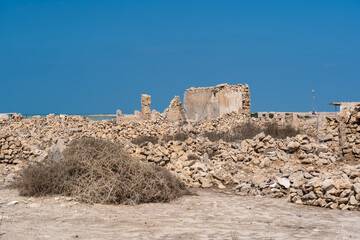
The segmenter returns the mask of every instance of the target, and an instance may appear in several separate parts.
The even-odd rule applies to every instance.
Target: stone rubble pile
[[[346,165],[340,171],[336,170],[332,172],[319,172],[314,169],[307,175],[300,173],[294,179],[290,186],[290,201],[299,204],[317,206],[335,209],[350,210],[360,210],[360,165],[355,167]]]
[[[94,121],[80,116],[54,115],[24,119],[20,117],[0,120],[0,163],[26,164],[36,161],[43,161],[50,153],[56,161],[61,161],[61,152],[72,139],[77,139],[85,136],[104,139],[123,143],[126,151],[135,157],[164,167],[172,171],[189,186],[206,188],[211,187],[228,188],[240,195],[258,195],[276,197],[289,197],[289,201],[300,204],[351,210],[359,210],[360,196],[359,190],[360,180],[360,117],[359,110],[350,110],[336,117],[328,117],[324,126],[319,132],[313,131],[313,134],[301,134],[283,139],[276,139],[261,133],[252,138],[237,142],[211,141],[204,136],[203,132],[229,132],[234,127],[247,121],[251,121],[258,126],[267,123],[238,113],[230,113],[216,119],[211,119],[196,123],[191,121],[185,122],[178,118],[178,99],[175,98],[170,107],[176,116],[175,121],[169,121],[163,116],[155,120],[137,121]],[[132,143],[143,136],[152,137],[157,141]],[[297,126],[301,129],[305,122],[295,118],[291,119],[283,124],[293,124],[293,120],[300,122]],[[169,137],[184,133],[185,138],[181,140]]]
[[[13,136],[9,135],[0,135],[0,163],[13,163],[14,160],[19,158],[20,156],[19,155],[29,153],[27,150],[26,153],[22,152],[23,148],[22,143],[18,140],[16,140]]]
[[[261,190],[270,187],[270,180],[279,168],[289,168],[294,165],[301,167],[306,167],[311,164],[320,167],[334,164],[336,159],[331,151],[326,145],[317,143],[314,138],[311,138],[306,135],[301,135],[283,140],[277,140],[262,133],[251,139],[246,140],[239,143],[228,143],[220,140],[219,142],[211,142],[207,138],[199,137],[195,139],[189,138],[183,142],[177,141],[161,142],[157,144],[148,143],[141,146],[132,145],[128,149],[129,153],[141,159],[161,165],[175,172],[189,185],[195,187],[208,187],[215,186],[220,187],[231,184],[241,184],[245,183],[254,186],[263,185],[257,189]],[[263,180],[258,182],[260,176]]]
[[[317,131],[316,130],[315,125],[309,123],[307,119],[300,119],[295,115],[290,115],[280,119],[276,117],[272,119],[268,118],[269,119],[260,120],[257,118],[252,117],[250,118],[245,114],[233,112],[225,114],[221,117],[212,119],[207,119],[199,123],[194,124],[197,133],[210,132],[227,132],[239,125],[249,122],[256,125],[260,128],[266,125],[273,124],[277,124],[279,127],[290,126],[298,130],[302,133],[312,136],[316,135]]]
[[[85,136],[103,139],[118,142],[129,143],[133,140],[141,136],[152,136],[158,138],[169,135],[173,135],[179,132],[186,131],[187,125],[179,126],[177,122],[170,122],[163,120],[136,122],[122,122],[116,123],[116,120],[102,121],[93,121],[87,118],[79,116],[73,116],[63,115],[55,116],[51,114],[46,117],[35,116],[28,119],[0,119],[0,136],[13,136],[29,149],[32,157],[28,158],[26,151],[29,151],[23,148],[18,151],[23,151],[23,159],[39,161],[42,160],[51,147],[56,144],[59,139],[63,139],[66,143],[72,139],[77,139]],[[4,140],[0,145],[4,150],[8,148]],[[8,151],[5,152],[7,156]]]

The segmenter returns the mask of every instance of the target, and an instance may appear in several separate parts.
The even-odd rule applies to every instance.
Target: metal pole
[[[313,98],[313,110],[312,114],[316,115],[315,114],[315,106],[314,108],[315,100],[314,89],[312,90]]]

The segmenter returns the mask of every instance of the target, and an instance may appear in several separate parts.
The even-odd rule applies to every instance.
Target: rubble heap
[[[11,119],[0,119],[0,160],[1,166],[16,166],[30,164],[31,162],[42,161],[50,154],[58,156],[57,161],[61,161],[61,152],[71,141],[85,136],[122,143],[127,152],[140,159],[165,167],[181,178],[188,186],[205,188],[209,187],[228,188],[240,195],[267,195],[273,197],[288,197],[289,201],[300,204],[351,210],[359,210],[360,202],[360,166],[359,162],[360,156],[360,118],[359,109],[352,109],[335,117],[328,117],[322,129],[318,132],[314,130],[311,135],[304,133],[282,139],[276,139],[272,136],[261,133],[252,138],[234,142],[212,141],[203,136],[205,131],[225,132],[240,124],[250,121],[260,126],[268,121],[277,121],[276,119],[261,121],[241,113],[228,113],[219,118],[196,122],[168,121],[173,112],[179,113],[179,99],[175,98],[170,105],[165,115],[155,120],[137,121],[94,121],[80,116],[50,115],[43,117],[38,116],[30,119],[15,118]],[[280,124],[289,124],[296,120],[299,129],[310,129],[303,120],[290,117]],[[134,140],[143,136],[151,137],[157,141],[146,141],[133,144]],[[167,138],[178,134],[183,134],[183,139]],[[175,119],[180,119],[177,113]]]
[[[30,148],[23,145],[22,142],[15,138],[14,136],[6,134],[2,134],[1,136],[0,134],[0,163],[16,163],[14,164],[20,163],[18,159],[27,159],[33,156],[37,155],[37,151],[35,150],[30,149]]]

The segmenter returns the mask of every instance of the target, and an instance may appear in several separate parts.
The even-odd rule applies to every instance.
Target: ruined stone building
[[[189,119],[198,120],[202,120],[212,118],[216,118],[228,113],[235,111],[236,112],[243,113],[250,116],[250,94],[248,85],[237,84],[237,85],[220,84],[214,87],[191,88],[187,90],[184,95],[184,107],[186,111],[186,117]]]
[[[169,107],[165,110],[163,114],[166,120],[176,122],[181,122],[186,120],[186,116],[179,96],[175,96],[173,100],[170,103]]]
[[[141,112],[135,110],[134,114],[123,114],[119,109],[116,113],[117,121],[131,121],[154,120],[158,119],[162,117],[166,120],[174,122],[182,122],[187,120],[185,119],[198,120],[196,121],[213,118],[216,118],[231,112],[243,113],[250,116],[250,94],[248,85],[243,85],[239,84],[235,85],[221,84],[214,87],[204,87],[187,89],[184,96],[184,108],[182,104],[179,96],[175,96],[166,110],[161,114],[155,110],[151,110],[151,96],[146,94],[141,94]],[[186,113],[185,113],[184,109],[185,107]]]
[[[339,110],[341,112],[347,109],[349,109],[353,108],[358,107],[360,106],[360,102],[332,102],[334,103],[329,103],[329,105],[331,105],[335,106],[335,112],[339,111],[337,110],[338,106],[340,108]]]
[[[151,96],[146,94],[142,94],[141,97],[141,106],[142,110],[141,111],[143,119],[148,120],[152,119],[151,118]]]

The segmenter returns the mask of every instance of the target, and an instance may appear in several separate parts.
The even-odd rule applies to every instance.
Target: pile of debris
[[[229,132],[235,127],[250,121],[260,128],[272,120],[260,121],[240,113],[228,113],[219,118],[200,122],[184,121],[179,99],[175,98],[163,117],[155,120],[135,121],[94,121],[80,116],[54,115],[24,119],[19,118],[0,120],[0,163],[18,163],[17,158],[23,162],[42,161],[50,154],[61,162],[61,153],[72,140],[84,137],[90,137],[122,143],[126,151],[135,157],[147,162],[162,166],[173,172],[188,186],[206,188],[211,187],[230,188],[240,195],[267,195],[273,197],[281,197],[288,196],[291,202],[324,207],[354,210],[359,210],[360,158],[360,116],[359,109],[353,109],[340,114],[338,118],[328,117],[322,129],[318,132],[314,130],[311,134],[302,133],[295,136],[278,139],[262,132],[251,138],[234,142],[226,142],[221,139],[210,141],[204,132]],[[289,124],[301,130],[306,123],[303,119],[289,118],[280,124]],[[133,141],[143,136],[153,139],[155,141]],[[174,137],[182,133],[182,139]]]
[[[34,156],[38,155],[38,151],[29,147],[23,145],[22,142],[13,136],[8,134],[1,134],[0,137],[0,163],[14,164],[18,164],[19,163],[24,159],[28,159]]]
[[[345,165],[339,170],[331,172],[324,172],[320,173],[313,169],[313,173],[307,178],[300,174],[298,175],[297,182],[290,185],[290,201],[295,203],[330,208],[334,209],[338,208],[344,210],[360,210],[360,165],[354,166]]]
[[[127,148],[130,153],[138,158],[166,167],[175,172],[189,185],[195,187],[209,187],[213,186],[222,187],[225,185],[242,183],[259,176],[271,178],[281,167],[290,168],[294,166],[305,167],[312,165],[320,167],[329,166],[335,163],[337,159],[334,157],[334,153],[324,144],[316,142],[315,138],[310,137],[306,135],[297,135],[296,137],[285,139],[275,139],[262,133],[260,133],[252,139],[248,139],[241,142],[228,143],[221,140],[217,142],[211,142],[207,138],[199,137],[195,139],[189,138],[183,142],[177,141],[162,142],[155,144],[150,142],[139,146],[134,145]],[[270,179],[263,179],[265,186]]]

